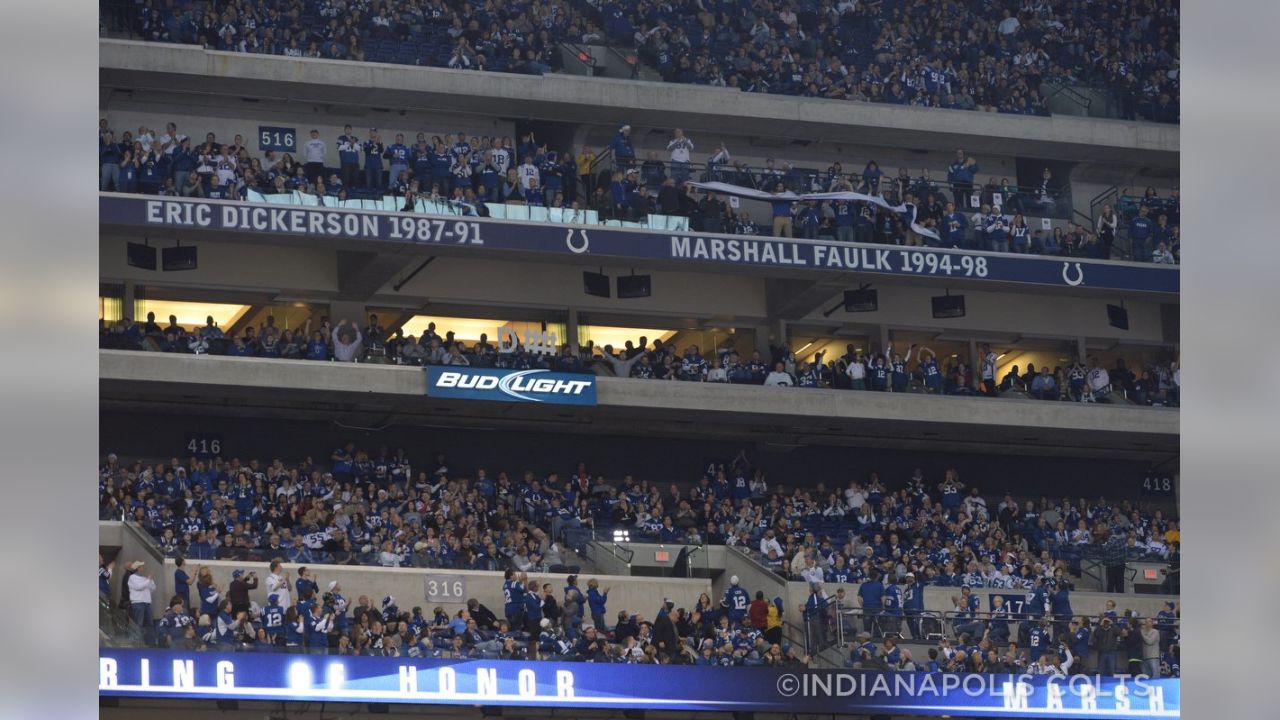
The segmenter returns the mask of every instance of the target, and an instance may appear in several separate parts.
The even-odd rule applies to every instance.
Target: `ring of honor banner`
[[[732,712],[763,712],[1053,718],[1179,718],[1179,680],[1126,677],[997,675],[617,664],[356,657],[261,653],[178,652],[103,648],[99,652],[99,694],[105,696],[311,701],[579,707]]]
[[[493,257],[494,253],[528,252],[606,260],[648,260],[684,266],[749,266],[782,268],[793,271],[833,271],[985,282],[1025,283],[1074,289],[1179,293],[1180,271],[1177,266],[923,247],[905,247],[820,240],[729,235],[585,225],[568,222],[517,222],[463,215],[454,216],[261,203],[103,194],[99,201],[100,226],[145,234],[164,230],[192,232],[183,240],[199,241],[201,231],[210,231],[210,239],[233,242],[254,236],[323,239],[360,242],[429,245],[454,252]]]

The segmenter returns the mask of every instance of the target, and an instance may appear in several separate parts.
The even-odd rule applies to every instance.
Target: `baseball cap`
[[[337,581],[330,581],[327,586],[329,591],[333,591],[337,586],[338,585]]]
[[[631,128],[630,124],[625,124],[620,127],[619,131],[630,130]]]
[[[238,579],[244,575],[244,570],[240,569],[233,570],[232,577]]]
[[[267,599],[269,604],[276,604],[279,600],[279,594],[275,593],[271,593],[273,594],[269,594]]]

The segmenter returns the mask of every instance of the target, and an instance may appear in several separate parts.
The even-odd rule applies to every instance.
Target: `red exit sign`
[[[655,550],[655,561],[660,562],[668,562],[670,559],[669,551],[663,550]]]

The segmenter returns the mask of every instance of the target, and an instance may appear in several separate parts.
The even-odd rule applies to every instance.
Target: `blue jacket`
[[[592,615],[604,615],[606,612],[606,605],[608,597],[608,593],[601,593],[597,588],[589,588],[587,592],[587,602]]]
[[[621,159],[635,159],[635,153],[629,137],[619,131],[609,143],[608,147],[613,150],[615,157]]]

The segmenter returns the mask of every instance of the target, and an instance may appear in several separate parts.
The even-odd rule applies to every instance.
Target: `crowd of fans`
[[[730,463],[712,464],[694,486],[661,488],[626,477],[613,485],[581,464],[564,478],[526,471],[516,483],[505,473],[457,472],[442,454],[416,470],[404,450],[367,452],[349,443],[330,452],[326,470],[309,458],[294,465],[222,459],[127,465],[111,454],[100,468],[100,517],[132,520],[151,534],[167,555],[177,558],[176,596],[161,623],[160,643],[252,649],[457,657],[552,658],[606,661],[711,664],[804,664],[808,659],[781,644],[781,601],[753,600],[733,581],[720,604],[701,597],[691,612],[666,603],[647,631],[643,617],[621,610],[612,630],[607,619],[608,590],[593,579],[581,587],[558,542],[585,528],[627,527],[642,541],[730,544],[759,555],[760,562],[813,587],[803,617],[819,636],[841,623],[842,636],[867,632],[852,649],[851,661],[876,668],[877,656],[898,669],[990,670],[985,655],[1016,643],[1024,666],[1048,654],[1056,637],[1082,659],[1074,632],[1090,619],[1074,617],[1069,598],[1082,547],[1118,542],[1129,559],[1166,559],[1179,551],[1178,521],[1120,502],[1040,498],[1017,503],[1009,494],[990,511],[985,498],[950,469],[933,489],[918,470],[900,488],[889,491],[875,474],[844,488],[770,486],[742,453]],[[501,618],[474,602],[454,617],[401,612],[390,597],[374,608],[365,595],[349,606],[337,584],[323,585],[307,566],[292,584],[282,561],[305,566],[332,563],[503,570],[505,604]],[[267,608],[251,607],[247,593],[258,586],[254,572],[236,571],[231,587],[218,587],[198,565],[190,577],[188,564],[207,558],[269,564]],[[957,640],[931,666],[922,658],[912,667],[888,645],[864,655],[867,637],[929,637],[940,632]],[[922,612],[924,586],[955,586],[955,613],[935,629]],[[1003,588],[1026,598],[1021,608],[983,611],[970,588]],[[1113,653],[1103,627],[1137,628],[1131,611],[1118,618],[1111,603],[1094,629],[1094,648]],[[570,573],[563,594],[550,584],[528,583],[527,572]],[[1161,613],[1162,651],[1174,644],[1175,613]],[[100,591],[109,595],[110,565],[100,566]],[[856,605],[843,586],[858,584]],[[821,637],[810,637],[811,647],[824,647]]]
[[[638,538],[669,542],[735,545],[760,551],[760,561],[782,574],[811,581],[862,582],[874,572],[901,577],[913,572],[922,584],[1030,589],[1040,578],[1078,572],[1085,547],[1123,546],[1123,559],[1169,559],[1180,541],[1177,520],[1121,502],[1040,498],[1019,503],[1007,494],[993,512],[975,486],[966,491],[953,470],[932,491],[918,470],[901,488],[889,491],[874,473],[867,482],[849,481],[847,488],[769,486],[762,472],[753,470],[741,453],[730,465],[710,468],[696,484],[663,488],[627,476],[612,484],[580,464],[568,476],[455,471],[441,453],[415,470],[403,449],[367,451],[350,442],[332,451],[322,465],[309,457],[298,463],[189,458],[156,464],[122,463],[112,454],[100,469],[100,519],[131,519],[147,530],[166,554],[194,559],[239,559],[265,561],[277,556],[302,564],[321,562],[486,570],[567,571],[564,542],[579,548],[595,529],[627,528]]]
[[[845,666],[860,669],[964,673],[1055,675],[1145,675],[1155,678],[1180,678],[1180,607],[1172,600],[1154,617],[1141,618],[1130,609],[1117,614],[1114,601],[1098,617],[1058,613],[1055,600],[1051,603],[1031,593],[1019,612],[1011,611],[1003,596],[993,596],[993,610],[985,612],[974,610],[967,604],[979,598],[966,592],[953,598],[956,604],[952,625],[955,638],[937,632],[938,644],[916,657],[900,641],[907,636],[897,631],[877,636],[850,628]],[[898,628],[911,628],[916,633],[930,621],[906,608],[889,609],[888,602],[899,602],[913,590],[909,579],[904,586],[868,581],[869,593],[882,595],[887,606],[879,618]],[[844,618],[837,601],[828,601],[835,618]]]
[[[363,327],[344,318],[335,326],[325,316],[314,329],[309,319],[302,328],[280,329],[271,315],[259,327],[249,325],[229,336],[209,316],[205,326],[188,330],[171,315],[163,328],[151,312],[143,323],[129,318],[100,325],[100,347],[110,349],[421,366],[446,365],[523,370],[537,368],[569,373],[588,373],[637,379],[894,392],[1029,398],[1038,400],[1178,406],[1180,393],[1180,370],[1177,362],[1154,362],[1136,373],[1120,358],[1109,371],[1094,356],[1065,367],[1014,366],[997,379],[998,354],[987,345],[982,346],[977,374],[965,361],[941,357],[928,347],[888,348],[882,353],[864,353],[848,343],[845,353],[829,361],[819,352],[812,361],[800,360],[788,346],[772,345],[767,359],[757,350],[740,354],[730,337],[704,356],[696,344],[679,351],[675,344],[643,337],[620,348],[563,344],[556,354],[533,353],[521,344],[502,352],[483,333],[474,345],[455,338],[452,330],[440,335],[433,321],[420,337],[388,332],[374,313]]]
[[[1173,264],[1180,260],[1180,199],[1176,189],[1165,199],[1150,187],[1142,198],[1123,198],[1120,214],[1107,205],[1091,227],[1071,221],[1046,231],[1027,218],[1070,210],[1064,188],[1046,168],[1038,186],[1020,186],[1005,177],[980,180],[978,160],[959,149],[943,180],[931,178],[928,168],[915,175],[903,166],[891,177],[872,160],[861,170],[847,172],[838,158],[821,172],[767,159],[762,169],[734,159],[722,142],[708,157],[701,179],[774,192],[854,192],[883,197],[889,205],[910,204],[916,222],[938,237],[916,233],[907,216],[864,201],[778,202],[761,223],[714,191],[702,192],[691,186],[694,142],[677,127],[668,145],[669,161],[660,160],[653,150],[641,161],[632,143],[630,126],[622,126],[600,156],[590,148],[555,150],[529,132],[519,138],[417,133],[410,145],[399,132],[388,143],[375,127],[362,138],[348,125],[332,146],[313,129],[298,153],[267,151],[258,157],[237,134],[230,143],[220,143],[212,132],[197,146],[171,122],[162,133],[144,126],[117,135],[104,118],[99,123],[100,190],[165,196],[245,200],[257,195],[310,196],[319,204],[336,206],[349,199],[393,197],[404,211],[416,211],[419,199],[448,203],[454,213],[487,216],[492,204],[533,206],[576,211],[594,210],[600,220],[644,221],[651,213],[688,218],[691,230],[744,235],[764,235],[1106,259],[1116,257]],[[1118,234],[1129,241],[1116,246]]]
[[[782,599],[776,598],[762,609],[760,628],[747,620],[746,592],[734,581],[719,603],[702,593],[691,611],[666,598],[651,620],[638,612],[609,610],[609,588],[593,577],[583,585],[576,574],[566,576],[563,587],[529,580],[527,573],[506,570],[502,584],[504,603],[498,614],[473,597],[454,614],[437,605],[428,616],[420,605],[403,611],[393,596],[347,598],[338,581],[325,581],[320,572],[303,565],[294,580],[279,558],[268,562],[260,579],[257,569],[236,569],[228,586],[217,584],[206,566],[197,566],[191,576],[186,561],[178,561],[174,576],[175,589],[161,618],[151,618],[147,596],[156,587],[143,562],[128,565],[121,602],[134,612],[145,645],[191,651],[213,650],[330,655],[459,659],[545,660],[636,664],[807,667],[811,657],[782,638]],[[100,594],[107,597],[114,564],[99,559]],[[266,583],[267,605],[250,600],[250,593]],[[750,611],[765,603],[760,592]]]
[[[632,46],[666,81],[732,88],[753,92],[1033,115],[1048,115],[1046,99],[1058,87],[1088,86],[1109,89],[1118,117],[1176,123],[1179,118],[1179,9],[1176,0],[1113,0],[1106,2],[1043,0],[931,3],[924,0],[804,0],[769,3],[752,0],[683,0],[655,3],[632,0],[592,0],[470,3],[456,0],[289,0],[245,0],[229,3],[105,3],[103,24],[148,40],[194,44],[226,51],[539,74],[561,69],[559,42]]]

